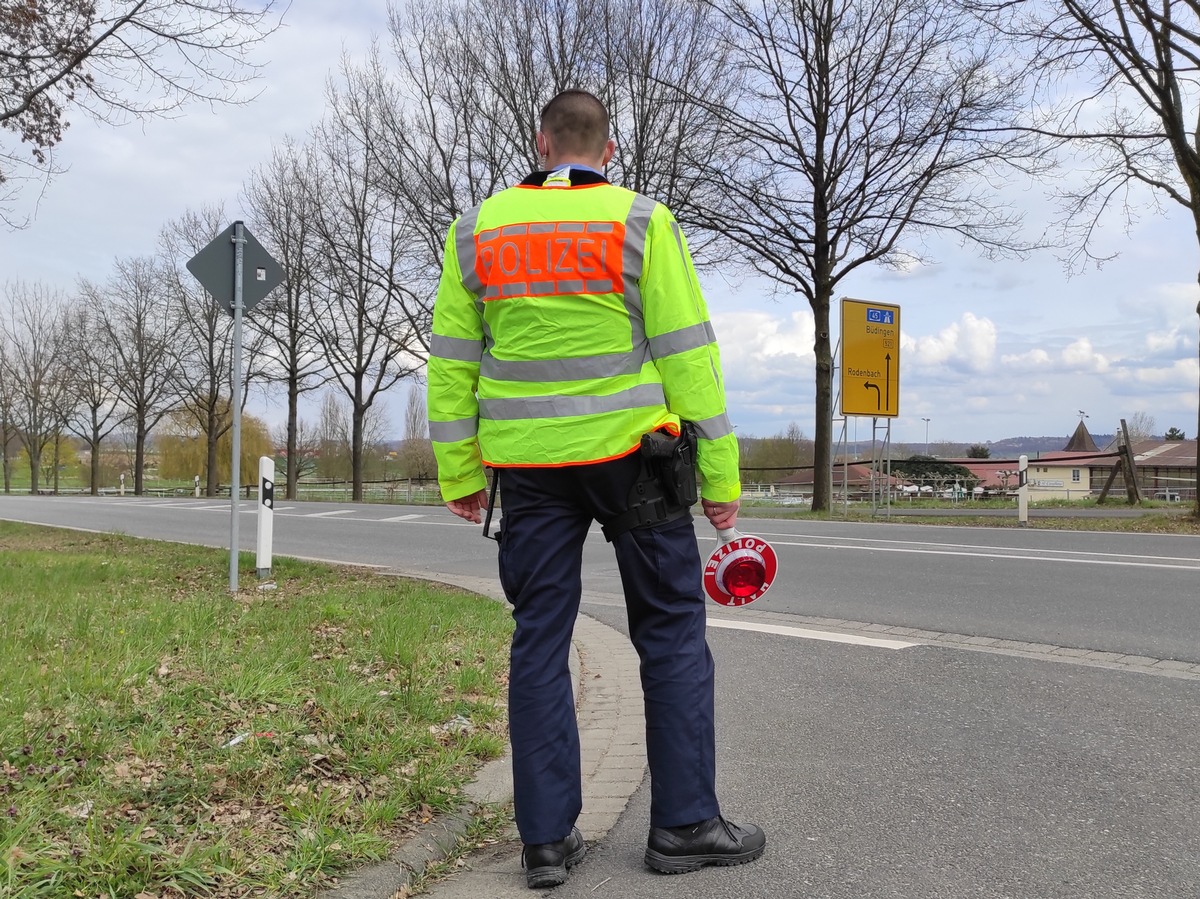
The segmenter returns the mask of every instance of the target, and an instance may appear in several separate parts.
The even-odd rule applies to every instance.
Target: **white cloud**
[[[1110,365],[1110,360],[1104,355],[1095,351],[1090,340],[1085,337],[1081,337],[1072,343],[1063,350],[1061,356],[1062,360],[1068,368],[1073,370],[1097,373],[1102,373],[1108,370]]]
[[[739,381],[757,383],[768,382],[783,374],[803,375],[811,378],[811,371],[815,358],[813,348],[815,333],[812,314],[807,310],[799,310],[783,318],[759,311],[712,314],[712,320],[721,350],[723,367],[727,378],[736,377]]]
[[[1148,354],[1152,357],[1161,357],[1171,358],[1186,352],[1190,351],[1194,339],[1192,335],[1185,333],[1182,328],[1176,327],[1165,331],[1153,331],[1147,334],[1144,339],[1144,344]]]
[[[1052,360],[1049,354],[1044,349],[1036,348],[1019,354],[1006,354],[1001,357],[1002,365],[1027,371],[1032,370],[1049,368],[1052,364]]]
[[[1190,386],[1195,387],[1200,377],[1200,363],[1194,358],[1176,360],[1171,366],[1139,368],[1130,372],[1127,379],[1131,380],[1140,385],[1180,389]]]
[[[997,334],[996,326],[990,319],[976,316],[973,312],[964,312],[959,320],[943,328],[935,335],[913,337],[907,333],[902,335],[902,350],[916,365],[929,368],[946,367],[954,371],[976,373],[988,371],[995,361]]]

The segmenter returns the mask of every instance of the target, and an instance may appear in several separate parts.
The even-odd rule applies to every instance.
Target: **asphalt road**
[[[1138,897],[1194,898],[1200,891],[1200,679],[1184,662],[1200,662],[1200,538],[1148,535],[742,520],[742,529],[773,541],[783,571],[768,595],[744,610],[716,610],[714,625],[730,619],[759,629],[709,628],[718,670],[720,785],[726,814],[762,824],[770,835],[768,853],[754,865],[671,878],[655,875],[641,866],[649,796],[644,783],[616,826],[554,895],[566,897],[828,897],[832,899]],[[434,578],[440,572],[494,579],[495,546],[442,509],[281,503],[275,521],[276,553],[392,566]],[[225,546],[229,530],[228,504],[120,499],[0,497],[0,517]],[[1140,669],[1079,664],[1071,656],[1004,654],[924,638],[933,632],[958,634],[995,648],[993,640],[1027,641],[1073,653],[1091,650],[1177,661]],[[625,631],[615,563],[598,533],[585,552],[588,615]],[[796,627],[816,619],[845,622],[846,641],[870,628],[919,629],[907,648],[828,641]],[[245,514],[241,525],[244,548],[253,548],[254,515]]]

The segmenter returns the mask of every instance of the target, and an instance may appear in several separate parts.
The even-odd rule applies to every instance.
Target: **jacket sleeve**
[[[728,417],[717,343],[687,245],[678,224],[667,208],[659,203],[650,219],[641,282],[643,315],[651,353],[664,386],[668,410],[696,426],[698,438],[697,454],[702,498],[717,502],[728,502],[740,497],[737,441]]]
[[[470,495],[487,486],[478,443],[478,401],[476,393],[483,347],[482,323],[474,294],[464,286],[455,247],[456,221],[450,228],[445,247],[442,273],[435,301],[427,378],[427,405],[430,436],[438,468],[438,479],[444,501],[450,501]]]

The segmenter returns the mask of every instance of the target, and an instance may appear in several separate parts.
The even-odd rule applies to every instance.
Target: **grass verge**
[[[482,761],[501,755],[505,742],[504,696],[511,622],[504,606],[481,598],[363,572],[277,559],[275,592],[227,595],[227,557],[221,551],[0,523],[0,895],[7,897],[113,897],[171,899],[179,897],[310,896],[338,872],[379,857],[436,812],[461,804],[460,789]]]

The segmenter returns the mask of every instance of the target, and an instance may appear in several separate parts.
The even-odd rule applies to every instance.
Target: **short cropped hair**
[[[596,96],[584,90],[567,90],[561,92],[548,102],[541,112],[541,130],[553,139],[560,151],[575,154],[602,155],[609,138],[610,118],[606,107]]]

